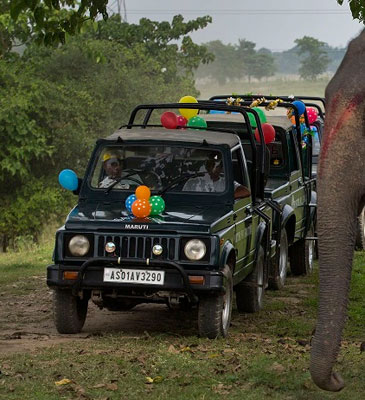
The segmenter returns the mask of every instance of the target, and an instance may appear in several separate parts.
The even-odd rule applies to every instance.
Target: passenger
[[[119,181],[114,187],[117,189],[129,189],[131,185],[136,186],[143,184],[143,182],[137,172],[133,174],[133,171],[123,170],[122,165],[122,161],[116,153],[112,153],[106,152],[103,156],[103,168],[105,172],[105,177],[99,184],[99,188],[107,188],[112,185],[116,182]],[[125,175],[125,179],[123,178]]]

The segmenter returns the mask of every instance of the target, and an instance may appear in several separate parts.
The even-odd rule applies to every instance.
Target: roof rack
[[[126,126],[127,130],[133,127],[140,127],[143,129],[149,126],[148,123],[154,110],[169,109],[193,109],[209,111],[213,110],[224,111],[231,113],[234,112],[241,114],[246,125],[249,135],[249,139],[253,154],[253,170],[258,171],[260,176],[259,181],[263,183],[266,169],[266,161],[265,157],[266,147],[262,128],[258,113],[254,110],[248,107],[248,102],[244,102],[238,106],[234,106],[212,101],[200,101],[197,103],[177,103],[155,104],[147,104],[139,105],[133,109],[128,123]],[[253,132],[248,115],[250,113],[253,115],[255,119],[260,139],[260,144],[262,147],[260,164],[258,169],[257,160],[257,147],[258,143],[255,141]],[[300,144],[301,138],[299,115],[298,110],[296,106],[290,103],[280,103],[280,107],[292,108],[293,109],[296,121],[297,136]],[[257,181],[256,174],[253,174],[253,185],[259,191],[256,193],[259,197],[264,198],[264,189],[263,185],[257,185]],[[142,110],[146,110],[146,114],[144,118],[143,124],[134,124],[137,113]],[[305,112],[306,123],[309,128],[308,118]]]
[[[268,100],[273,100],[280,99],[286,102],[292,102],[298,100],[304,100],[307,106],[316,108],[320,117],[324,120],[325,111],[324,113],[325,107],[325,99],[321,97],[305,96],[276,96],[268,95],[260,94],[262,95],[256,94],[233,94],[229,95],[217,95],[210,97],[210,101],[220,100],[224,100],[231,97],[236,98],[240,98],[245,101],[257,99],[263,97]],[[306,100],[320,102],[323,106],[323,108],[315,103],[310,103]]]

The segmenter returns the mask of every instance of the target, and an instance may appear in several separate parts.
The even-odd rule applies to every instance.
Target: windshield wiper
[[[137,174],[142,171],[134,170],[131,173],[121,177],[116,180],[110,185],[107,188],[104,192],[104,193],[108,194],[112,189],[115,186],[124,179],[128,178],[134,175],[138,175]],[[139,184],[143,184],[142,182],[132,179],[130,180],[132,180]]]
[[[195,173],[185,174],[179,177],[172,182],[165,188],[158,193],[161,196],[167,191],[178,184],[179,183],[183,182],[191,178],[206,176],[204,175],[207,173],[201,172],[197,173]]]

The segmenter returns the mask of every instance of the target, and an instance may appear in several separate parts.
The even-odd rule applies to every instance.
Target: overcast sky
[[[193,19],[199,16],[212,15],[213,22],[204,29],[194,33],[192,37],[195,42],[200,43],[218,39],[225,43],[237,43],[239,38],[247,39],[256,43],[258,48],[265,47],[274,51],[286,50],[294,46],[294,40],[306,35],[314,37],[335,47],[345,47],[350,39],[357,35],[364,26],[357,21],[353,20],[346,0],[346,5],[341,6],[337,4],[336,0],[309,0],[303,1],[289,0],[160,0],[124,0],[128,23],[138,23],[139,19],[143,17],[160,21],[164,20],[171,21],[174,14],[183,14],[186,20]],[[116,10],[118,1],[123,8],[123,0],[109,0],[109,8]]]

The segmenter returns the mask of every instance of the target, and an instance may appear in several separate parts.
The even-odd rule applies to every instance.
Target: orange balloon
[[[143,185],[139,186],[138,186],[135,192],[137,199],[143,199],[147,200],[150,198],[151,194],[150,190],[147,186]]]
[[[144,218],[150,215],[151,209],[151,205],[148,200],[144,199],[138,199],[133,202],[132,207],[132,212],[134,216],[140,218]]]

